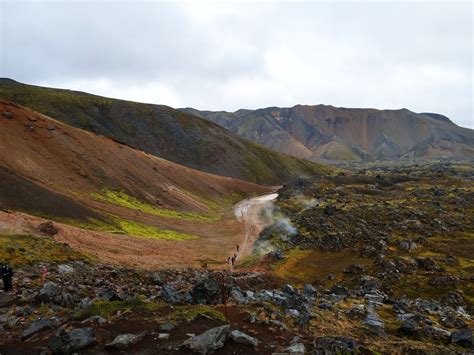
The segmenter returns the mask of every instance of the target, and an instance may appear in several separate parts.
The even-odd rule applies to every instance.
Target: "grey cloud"
[[[254,108],[273,105],[282,106],[323,103],[341,106],[391,108],[406,107],[415,111],[432,111],[445,114],[461,125],[474,127],[472,93],[472,3],[450,3],[300,2],[210,3],[194,2],[21,2],[1,1],[1,75],[34,84],[52,85],[93,92],[98,94],[179,106],[194,106],[201,109],[225,109]]]

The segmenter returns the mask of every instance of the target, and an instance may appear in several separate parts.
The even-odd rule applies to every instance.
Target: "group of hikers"
[[[2,277],[3,283],[3,289],[5,292],[9,292],[13,287],[12,282],[13,272],[12,268],[8,265],[4,263],[0,263],[0,276]]]
[[[231,267],[234,267],[236,262],[237,256],[238,251],[239,253],[239,248],[240,248],[238,244],[236,246],[236,253],[233,254],[233,256],[229,256],[227,259],[227,263],[231,265],[233,266]]]

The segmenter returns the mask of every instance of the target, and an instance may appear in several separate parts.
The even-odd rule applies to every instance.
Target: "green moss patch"
[[[104,318],[108,318],[115,315],[119,312],[123,312],[133,310],[140,310],[142,311],[147,310],[152,311],[158,309],[159,305],[156,303],[149,302],[145,302],[138,298],[125,301],[97,301],[93,302],[91,306],[75,314],[74,318],[81,320],[94,316],[100,316]]]
[[[14,267],[18,267],[26,265],[32,265],[38,262],[61,263],[76,260],[87,260],[91,258],[70,248],[67,244],[59,243],[53,239],[45,237],[36,237],[28,235],[0,235],[0,260],[5,262]]]
[[[189,212],[186,212],[160,208],[153,206],[125,193],[126,192],[106,189],[101,194],[97,193],[93,193],[92,196],[95,200],[106,203],[115,205],[161,217],[186,220],[195,221],[213,221],[218,220],[218,217],[214,216]]]
[[[127,234],[139,237],[143,237],[147,238],[167,240],[176,240],[180,241],[185,240],[194,240],[199,238],[194,235],[189,234],[181,233],[171,230],[161,229],[157,227],[143,224],[126,220],[120,220],[116,219],[121,231]]]
[[[201,305],[194,305],[190,306],[176,306],[174,311],[169,314],[165,317],[165,320],[170,321],[174,323],[186,322],[190,322],[199,316],[202,315],[216,319],[225,322],[225,316],[219,311],[207,306]]]

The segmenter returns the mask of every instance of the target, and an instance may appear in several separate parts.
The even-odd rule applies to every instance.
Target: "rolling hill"
[[[200,258],[222,258],[222,253],[233,249],[242,232],[242,227],[235,219],[232,212],[232,204],[247,197],[269,192],[272,188],[233,178],[214,175],[183,166],[132,148],[106,137],[73,127],[14,103],[0,100],[0,234],[23,233],[37,235],[39,223],[51,219],[60,229],[57,240],[68,244],[81,251],[95,255],[104,260],[138,266],[163,267],[168,265],[199,266]]]
[[[417,114],[406,109],[394,110],[359,109],[340,108],[324,105],[308,106],[299,105],[289,108],[270,107],[256,110],[241,110],[234,112],[225,112],[199,111],[191,108],[181,109],[185,112],[205,118],[222,126],[248,139],[289,155],[315,161],[338,162],[408,159],[445,158],[474,158],[474,131],[456,125],[443,115],[428,113]]]
[[[232,177],[262,184],[274,185],[282,183],[300,175],[312,175],[325,169],[321,166],[307,161],[296,159],[268,149],[238,136],[209,121],[166,106],[139,103],[107,98],[75,91],[47,88],[23,84],[10,79],[0,79],[0,98],[15,102],[63,122],[116,140],[132,147],[177,163],[209,173]]]

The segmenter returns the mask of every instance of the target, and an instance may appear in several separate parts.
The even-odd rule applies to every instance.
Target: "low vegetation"
[[[218,217],[209,215],[166,209],[156,207],[142,201],[121,191],[112,190],[108,189],[104,189],[102,193],[93,193],[92,196],[95,200],[106,203],[112,204],[134,210],[140,211],[149,214],[167,218],[179,219],[191,221],[206,221],[206,222],[218,220]]]
[[[28,235],[0,235],[0,261],[5,262],[14,267],[18,267],[35,264],[39,262],[56,263],[62,263],[74,260],[90,260],[91,258],[72,249],[66,244],[60,243],[48,237],[39,237]]]

